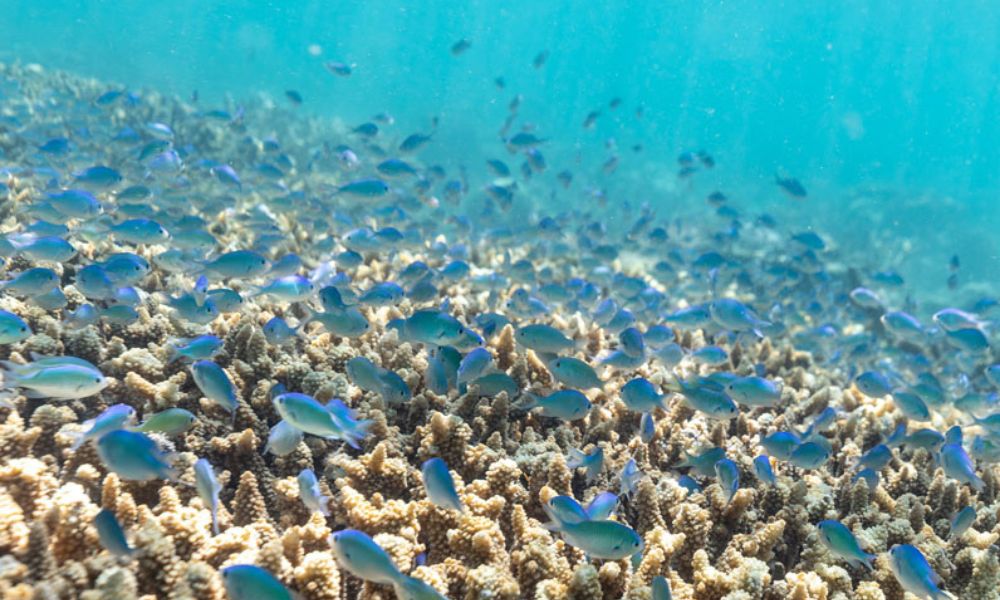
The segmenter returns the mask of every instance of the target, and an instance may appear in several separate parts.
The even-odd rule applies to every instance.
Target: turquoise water
[[[741,205],[830,233],[846,247],[868,246],[930,295],[944,294],[948,258],[957,253],[962,261],[961,283],[989,280],[1000,264],[994,230],[1000,215],[993,198],[1000,183],[1000,128],[997,93],[999,7],[979,1],[954,11],[939,3],[844,2],[824,7],[816,3],[698,3],[464,2],[275,2],[43,2],[7,0],[0,26],[3,60],[31,62],[123,84],[191,97],[196,92],[202,106],[265,96],[284,106],[283,91],[294,88],[306,99],[298,111],[357,124],[384,110],[395,116],[398,131],[429,130],[433,116],[441,123],[425,158],[451,166],[470,164],[497,153],[497,134],[515,94],[523,96],[521,116],[553,141],[546,149],[550,179],[565,165],[578,179],[608,190],[613,206],[630,200],[687,215],[693,200],[719,188]],[[712,153],[719,167],[695,179],[692,191],[673,177],[678,152],[701,147]],[[772,184],[775,171],[800,179],[811,194],[806,202],[789,202]],[[617,143],[621,166],[612,178],[600,175],[609,138]],[[351,78],[335,78],[321,66],[329,59],[355,64]],[[467,53],[452,57],[449,47],[462,37],[473,42]],[[583,118],[594,109],[603,109],[594,129],[582,129]],[[534,69],[531,61],[543,49],[550,53],[544,68]],[[616,112],[606,107],[614,96],[623,101]],[[980,292],[962,287],[954,292],[972,297]],[[577,197],[578,209],[587,211],[587,197]],[[500,75],[507,83],[501,91],[493,83]],[[628,150],[641,143],[642,154]]]

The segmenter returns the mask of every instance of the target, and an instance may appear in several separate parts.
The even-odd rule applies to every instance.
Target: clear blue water
[[[862,249],[872,262],[895,267],[928,296],[948,294],[971,298],[982,293],[968,283],[990,284],[1000,266],[995,230],[1000,221],[995,195],[1000,185],[998,90],[1000,5],[971,1],[958,10],[937,2],[770,2],[669,3],[659,2],[464,2],[295,2],[146,2],[5,0],[0,57],[188,97],[196,90],[202,105],[267,95],[282,105],[284,90],[295,89],[306,99],[299,111],[356,124],[383,110],[395,115],[400,131],[428,130],[432,116],[441,119],[435,142],[425,158],[453,166],[498,153],[497,135],[512,96],[523,95],[521,115],[552,141],[546,150],[550,179],[565,165],[581,180],[608,190],[612,204],[647,202],[661,211],[683,214],[713,188],[723,189],[737,205],[832,234],[845,248]],[[689,186],[677,183],[675,158],[683,149],[708,149],[719,165]],[[805,202],[788,201],[772,184],[775,171],[798,178],[811,193]],[[622,164],[613,177],[601,176],[608,138],[616,141]],[[947,292],[948,260],[953,253],[962,257],[961,288]],[[321,66],[328,59],[356,64],[351,78],[335,78]],[[452,57],[449,47],[463,37],[473,42],[467,53]],[[596,108],[603,113],[592,130],[582,129],[583,117]],[[543,69],[532,68],[532,58],[543,49],[551,53]],[[606,107],[613,96],[624,102],[616,112]],[[507,82],[504,91],[493,85],[499,75]],[[578,210],[588,210],[586,196],[580,196]],[[639,155],[628,150],[636,143],[645,148]]]

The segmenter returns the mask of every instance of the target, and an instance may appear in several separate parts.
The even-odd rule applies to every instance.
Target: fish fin
[[[21,393],[25,398],[34,399],[52,398],[53,397],[37,390],[28,389],[24,389]]]
[[[586,456],[581,450],[570,447],[566,461],[568,467],[573,469],[582,467],[585,460]]]
[[[513,407],[518,410],[528,411],[537,406],[538,398],[537,396],[529,392],[525,392],[513,403]]]

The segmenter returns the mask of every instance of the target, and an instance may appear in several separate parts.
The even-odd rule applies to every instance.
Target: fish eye
[[[101,378],[99,377],[95,377],[94,379],[95,383],[101,383]]]
[[[27,332],[28,330],[27,326],[22,326],[20,330],[23,332]]]

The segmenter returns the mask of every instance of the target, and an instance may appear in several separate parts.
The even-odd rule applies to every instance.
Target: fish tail
[[[579,468],[583,466],[586,458],[586,455],[580,450],[574,448],[570,448],[566,462],[569,468]]]
[[[217,512],[217,508],[213,508],[211,512],[212,520],[212,528],[214,537],[219,535],[218,517]]]
[[[85,436],[84,432],[67,432],[67,434],[73,441],[69,449],[74,452],[78,450],[87,440]]]
[[[513,407],[518,410],[528,411],[537,406],[538,402],[538,397],[530,392],[524,392],[518,400],[513,403]]]

